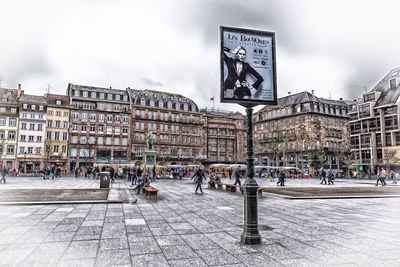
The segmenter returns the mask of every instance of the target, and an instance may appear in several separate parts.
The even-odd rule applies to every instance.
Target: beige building
[[[22,93],[20,85],[19,84],[19,89],[10,89],[0,88],[0,153],[0,165],[5,166],[11,169],[16,169],[17,167],[16,161],[17,151],[18,128],[19,120],[19,98]]]
[[[68,158],[68,145],[70,110],[69,100],[68,96],[63,95],[51,94],[46,94],[45,98],[47,102],[46,133],[44,157],[47,164],[61,166],[67,166]]]
[[[341,170],[349,165],[348,160],[350,157],[350,146],[348,124],[349,117],[348,112],[348,102],[341,100],[333,100],[316,97],[313,92],[302,92],[295,94],[286,96],[278,99],[278,105],[273,107],[267,106],[254,114],[253,120],[253,124],[255,155],[257,159],[256,164],[264,164],[270,166],[286,166],[297,167],[306,172],[311,172],[322,167],[337,170]]]
[[[209,165],[215,163],[224,163],[228,164],[237,163],[245,163],[245,151],[246,133],[244,116],[239,113],[227,112],[212,110],[203,110],[205,120],[204,127],[205,129],[203,139],[207,141],[206,145],[207,157],[203,164]]]
[[[143,158],[143,152],[146,148],[146,136],[148,129],[152,130],[154,140],[153,144],[157,153],[156,157],[158,164],[180,164],[199,163],[206,159],[205,142],[203,138],[205,114],[200,112],[195,102],[181,95],[150,90],[136,90],[127,88],[130,95],[132,107],[132,125],[131,129],[132,145],[132,161],[136,163],[142,162]]]

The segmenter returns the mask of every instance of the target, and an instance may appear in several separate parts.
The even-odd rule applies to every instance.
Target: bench
[[[156,200],[157,198],[157,192],[160,190],[151,186],[146,186],[142,188],[143,194],[150,200]]]
[[[240,190],[240,186],[238,185],[231,184],[221,183],[217,183],[217,188],[218,190],[222,190],[224,185],[227,192],[236,192],[236,188],[239,188]]]

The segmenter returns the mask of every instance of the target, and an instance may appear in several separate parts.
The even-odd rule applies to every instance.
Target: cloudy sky
[[[335,99],[340,97],[353,98],[376,84],[389,70],[400,66],[400,39],[397,35],[400,28],[399,1],[393,0],[368,1],[348,0],[275,0],[220,0],[149,0],[145,1],[125,0],[0,0],[0,76],[2,87],[15,88],[20,82],[26,93],[43,95],[50,85],[50,92],[65,94],[68,83],[124,89],[128,87],[139,89],[151,89],[178,93],[193,99],[200,107],[211,106],[210,97],[215,96],[215,108],[244,111],[236,104],[219,104],[219,25],[270,31],[276,32],[277,58],[278,97],[306,90],[314,90],[317,96]]]

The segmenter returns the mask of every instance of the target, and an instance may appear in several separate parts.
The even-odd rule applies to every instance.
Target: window
[[[62,146],[62,153],[66,153],[66,146]]]
[[[76,144],[78,139],[78,136],[72,136],[71,139],[71,143]]]
[[[107,122],[110,123],[113,121],[113,116],[110,114],[108,114],[107,117]]]
[[[52,140],[60,140],[60,133],[59,132],[55,132],[54,135],[54,139]]]
[[[86,132],[87,130],[87,125],[81,125],[81,132]]]
[[[59,146],[58,145],[54,145],[53,147],[53,151],[54,153],[58,153],[59,151]]]
[[[113,95],[112,94],[108,94],[107,96],[108,100],[113,100]]]
[[[61,128],[61,122],[59,121],[55,121],[55,128]]]
[[[35,128],[35,126],[34,128],[35,124],[30,124],[29,126],[29,130],[34,130]]]
[[[88,113],[82,113],[82,121],[87,121],[88,117]]]
[[[96,98],[96,92],[91,92],[91,98]]]
[[[110,126],[107,126],[106,131],[107,134],[112,134],[112,128],[114,127]]]
[[[116,123],[120,124],[121,119],[120,116],[121,115],[116,115],[115,118]]]
[[[67,141],[68,139],[68,133],[62,133],[62,139],[63,141]]]
[[[16,131],[9,131],[8,134],[8,139],[11,140],[15,140],[16,137],[15,132]]]
[[[36,105],[31,105],[31,109],[34,110],[36,109]]]
[[[106,137],[106,145],[111,145],[112,141],[112,138],[110,137]]]
[[[50,132],[46,132],[46,139],[51,140],[52,133]]]
[[[79,113],[77,112],[73,112],[73,119],[74,121],[78,121],[79,119]]]
[[[126,114],[123,118],[123,122],[124,124],[128,124],[129,118]]]
[[[30,118],[33,119],[35,119],[35,114],[30,114]]]
[[[120,127],[115,127],[115,134],[119,135],[120,133]]]
[[[83,97],[88,97],[88,91],[83,91]]]
[[[26,140],[26,136],[24,135],[20,135],[20,140],[21,142],[25,142]],[[0,137],[0,139],[1,139],[1,138]]]
[[[5,126],[6,124],[6,118],[2,118],[4,117],[0,118],[0,126]]]
[[[90,116],[90,121],[96,121],[96,114],[95,113],[91,113]]]
[[[80,144],[86,144],[87,141],[87,137],[85,136],[80,136]]]
[[[77,124],[73,124],[72,127],[72,132],[77,132],[78,130],[78,125]]]
[[[98,136],[97,140],[97,144],[99,145],[103,145],[103,137],[102,136]]]
[[[36,141],[37,142],[42,142],[42,136],[37,136]]]
[[[39,106],[39,110],[42,111],[44,110],[44,106]]]
[[[74,92],[74,96],[80,96],[80,91],[79,90],[75,90]]]
[[[128,128],[123,128],[122,131],[123,135],[127,135],[128,133]]]
[[[126,146],[128,143],[128,138],[122,138],[122,145]]]
[[[19,154],[24,154],[25,152],[25,147],[20,147]],[[0,148],[0,154],[2,152]]]
[[[15,108],[11,108],[11,112],[13,113],[17,113],[17,109]]]
[[[95,144],[96,137],[94,136],[89,136],[89,144]]]
[[[14,127],[16,126],[16,119],[14,118],[10,118],[9,121],[9,126]]]
[[[115,100],[119,101],[121,96],[122,95],[116,94],[115,96]]]
[[[15,146],[13,145],[7,145],[7,154],[9,155],[14,154],[14,150]]]
[[[119,145],[120,139],[119,137],[115,137],[114,140],[114,145]]]
[[[63,124],[63,128],[67,129],[68,127],[69,129],[69,122],[64,121]]]
[[[396,78],[393,78],[389,80],[389,85],[390,89],[393,89],[397,87],[397,83]]]
[[[94,125],[90,125],[90,132],[93,133],[96,131],[95,128],[96,130],[96,126]]]
[[[99,114],[98,118],[99,116],[99,122],[104,122],[104,114]]]
[[[124,102],[128,101],[128,96],[126,95],[123,96],[123,101],[126,101]]]
[[[98,126],[98,133],[103,133],[103,128],[105,127],[101,126]]]
[[[100,93],[100,99],[104,99],[105,98],[105,94],[104,93]]]

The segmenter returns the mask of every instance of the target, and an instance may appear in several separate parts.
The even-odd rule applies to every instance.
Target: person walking
[[[335,179],[334,175],[330,169],[328,172],[327,178],[328,176],[328,185],[334,184],[334,179]]]
[[[322,169],[321,174],[321,183],[319,184],[327,184],[326,177],[326,173],[324,169]]]
[[[74,170],[75,174],[75,177],[78,178],[79,174],[79,168],[75,168],[75,172]]]
[[[277,185],[284,186],[285,186],[284,184],[285,176],[285,172],[284,174],[283,170],[282,170],[279,172]]]
[[[6,166],[3,166],[1,170],[1,175],[0,184],[2,180],[4,183],[6,183],[6,175],[8,174],[8,170],[7,170]]]
[[[205,176],[204,172],[203,167],[200,167],[195,173],[192,178],[196,176],[196,182],[197,186],[195,190],[196,195],[199,188],[202,195],[204,193],[202,189],[202,186],[203,178],[205,178]]]
[[[381,171],[378,167],[377,172],[376,179],[377,177],[376,181],[376,185],[374,186],[378,186],[379,182],[381,182],[382,187],[383,185],[383,183],[381,177]]]
[[[398,180],[400,175],[397,171],[394,175],[394,179],[393,183],[396,184],[397,184],[397,180]]]
[[[137,173],[135,168],[133,168],[132,171],[132,185],[136,184],[137,182]]]
[[[381,174],[381,180],[382,186],[386,186],[386,170],[383,168],[382,167]]]
[[[234,177],[235,175],[235,181],[234,185],[237,185],[237,183],[240,187],[241,185],[240,177],[241,178],[240,168],[237,168],[235,171]]]

